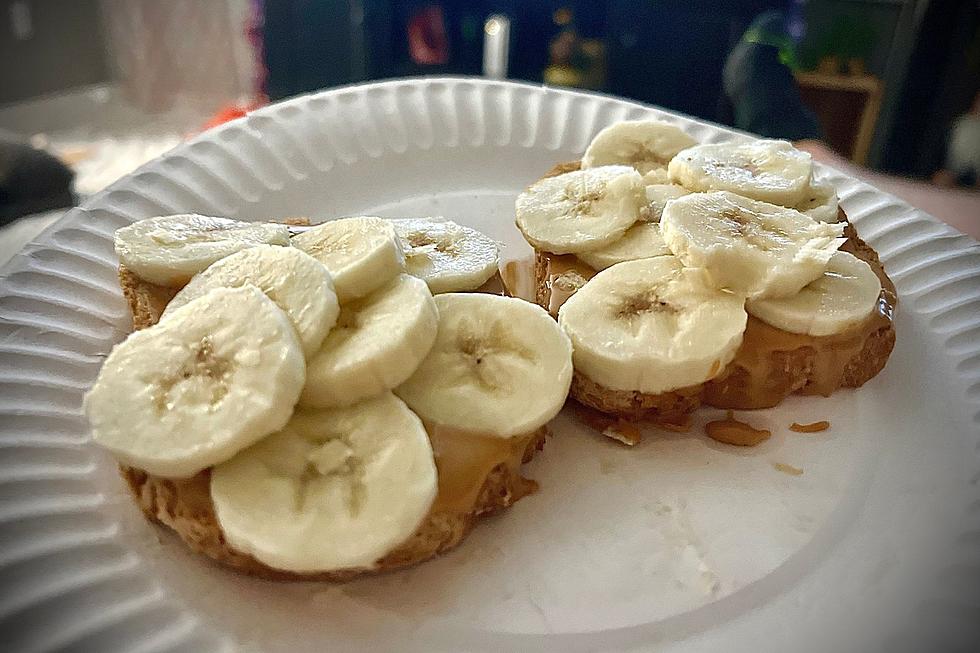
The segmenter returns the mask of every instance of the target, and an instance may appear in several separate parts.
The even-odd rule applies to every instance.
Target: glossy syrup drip
[[[801,394],[828,396],[843,385],[848,363],[861,353],[868,338],[878,330],[889,326],[892,304],[883,297],[878,310],[859,324],[841,333],[828,336],[813,336],[791,333],[771,326],[749,315],[741,346],[722,375],[707,384],[704,400],[708,405],[746,409],[771,407],[779,403],[787,394],[788,387]]]
[[[499,271],[495,274],[482,285],[473,292],[481,293],[505,296],[508,296],[509,294]]]
[[[800,423],[794,422],[789,426],[789,430],[800,433],[815,433],[825,431],[830,428],[830,422],[825,420],[811,423],[802,424]]]
[[[536,284],[533,258],[506,261],[500,268],[500,276],[507,295],[525,300],[532,303],[536,303]]]
[[[829,395],[842,385],[849,362],[859,354],[872,334],[890,326],[896,302],[895,287],[869,249],[857,245],[856,236],[841,247],[868,262],[881,280],[882,289],[876,310],[862,322],[841,333],[828,336],[813,336],[791,333],[771,326],[749,315],[741,346],[734,358],[716,378],[705,384],[704,403],[723,408],[749,409],[770,407],[777,404],[791,392],[809,395]],[[509,274],[520,280],[529,276],[533,279],[543,278],[543,283],[535,283],[536,301],[556,317],[559,308],[579,288],[564,281],[580,277],[583,283],[598,273],[573,255],[561,255],[539,252],[536,267],[526,262],[515,262],[515,270]],[[781,365],[787,375],[794,366],[799,367],[791,379],[781,375]],[[774,359],[780,359],[779,364],[773,364]],[[509,277],[504,274],[505,285]]]
[[[731,410],[727,413],[726,419],[711,421],[705,425],[705,431],[710,438],[722,443],[739,446],[755,446],[766,440],[771,436],[771,431],[764,429],[757,429],[748,424],[735,419]]]
[[[512,260],[505,263],[501,270],[501,277],[509,295],[546,306],[553,317],[557,317],[558,310],[564,302],[596,274],[595,270],[572,255],[557,255],[546,253],[537,254],[543,266],[543,277],[540,283],[536,271],[536,263],[534,258]]]
[[[548,312],[556,317],[561,306],[593,277],[597,274],[595,270],[572,255],[549,257],[545,272],[544,286],[548,295]]]
[[[520,468],[529,445],[538,433],[505,438],[470,432],[429,423],[424,423],[431,442],[438,474],[438,492],[430,513],[464,514],[473,510],[487,477],[499,465],[506,465],[513,478],[521,478],[510,500],[516,500],[534,491],[537,486],[534,482],[520,477]]]
[[[531,445],[543,436],[543,430],[510,438],[502,438],[429,424],[424,424],[431,443],[438,472],[438,491],[429,515],[444,514],[458,515],[470,513],[476,506],[487,478],[498,466],[503,465],[509,474],[509,501],[513,502],[535,491],[537,486],[536,482],[521,477],[520,468]],[[210,469],[191,478],[172,481],[182,501],[202,514],[213,514],[210,492]],[[154,317],[158,317],[177,290],[143,283],[147,299],[152,303]],[[498,273],[476,291],[496,294],[507,294],[503,281]]]
[[[486,479],[498,465],[506,465],[511,477],[509,502],[513,502],[535,491],[538,484],[520,476],[520,468],[530,444],[540,436],[539,432],[508,438],[477,434],[430,424],[424,424],[432,446],[438,474],[438,494],[428,514],[459,515],[468,514],[474,510]],[[210,468],[190,478],[168,480],[181,498],[181,503],[191,511],[200,514],[213,515],[214,510],[210,490]]]
[[[841,248],[868,263],[879,278],[882,288],[875,311],[862,322],[840,333],[828,336],[811,336],[791,333],[772,327],[750,315],[742,343],[734,358],[720,377],[706,384],[704,400],[707,404],[725,408],[749,409],[770,407],[779,403],[787,394],[787,387],[800,394],[827,396],[843,385],[849,362],[861,352],[870,337],[891,325],[897,298],[896,290],[873,251],[859,239],[852,226],[848,224],[844,234],[849,238]],[[779,358],[779,365],[773,365],[773,360]]]

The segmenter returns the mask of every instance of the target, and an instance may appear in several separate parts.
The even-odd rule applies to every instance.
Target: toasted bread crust
[[[707,383],[657,394],[615,390],[597,383],[578,371],[574,375],[569,395],[586,406],[628,420],[678,424],[703,403],[723,408],[750,409],[774,406],[792,393],[813,394],[814,370],[837,366],[840,371],[838,384],[832,388],[821,388],[820,393],[827,394],[840,387],[859,387],[878,374],[884,367],[895,344],[895,330],[889,319],[883,326],[868,332],[854,355],[844,360],[837,360],[833,348],[821,346],[821,338],[813,337],[797,347],[769,352],[763,369],[750,371],[735,361],[717,377]],[[886,273],[875,251],[859,237],[852,224],[847,222],[844,233],[847,241],[841,248],[868,263],[881,280],[884,295],[893,307],[897,302],[894,285]],[[548,254],[535,249],[534,271],[535,283],[535,301],[546,310],[552,310],[548,274]],[[767,392],[763,401],[749,394],[747,388],[750,374],[761,376]],[[543,176],[550,177],[580,169],[579,161],[557,164]],[[841,208],[840,219],[846,222],[847,216]]]
[[[804,346],[791,350],[770,352],[764,385],[773,392],[767,401],[761,401],[745,392],[748,370],[740,365],[733,365],[721,376],[703,384],[702,402],[715,407],[745,410],[772,407],[791,394],[828,394],[840,388],[858,388],[878,374],[885,366],[895,343],[895,331],[891,325],[870,332],[866,337],[859,351],[847,360],[837,363],[843,365],[839,378],[839,382],[832,390],[821,392],[811,388],[814,370],[824,365],[833,354],[819,347]]]
[[[575,370],[569,394],[577,401],[602,412],[634,421],[649,420],[671,424],[681,424],[701,403],[703,386],[699,385],[657,394],[613,390],[599,384]]]
[[[173,530],[187,546],[223,565],[254,576],[275,580],[309,580],[342,582],[362,575],[383,572],[416,564],[457,546],[474,527],[478,519],[506,508],[536,489],[536,483],[520,476],[520,463],[529,461],[544,446],[547,430],[543,427],[530,435],[520,460],[502,460],[488,473],[472,506],[461,512],[443,510],[430,512],[418,529],[409,539],[377,562],[373,568],[346,569],[312,574],[299,574],[272,568],[229,545],[218,522],[210,494],[210,470],[206,470],[189,479],[165,479],[133,467],[120,466],[120,471],[141,511],[149,520]],[[132,312],[134,330],[155,325],[167,304],[178,290],[146,283],[125,266],[119,265],[119,283]],[[296,225],[307,221],[291,220]]]
[[[247,554],[238,551],[228,544],[217,520],[210,494],[210,471],[206,470],[189,479],[167,479],[151,475],[140,469],[121,466],[120,471],[140,509],[149,520],[172,529],[187,546],[223,565],[251,575],[271,580],[346,581],[362,575],[392,570],[416,564],[455,547],[468,535],[480,517],[490,515],[508,507],[534,489],[534,483],[522,477],[518,469],[501,462],[487,476],[473,508],[467,513],[436,512],[429,515],[412,537],[378,561],[374,568],[348,569],[309,574],[298,574],[269,567]],[[523,457],[524,463],[544,446],[546,429],[539,429],[529,443]]]

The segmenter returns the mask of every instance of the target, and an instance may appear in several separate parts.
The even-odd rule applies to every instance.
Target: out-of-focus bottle
[[[554,12],[552,18],[555,25],[560,28],[558,35],[553,38],[549,45],[550,62],[543,72],[543,80],[549,84],[597,90],[604,88],[606,81],[606,67],[605,46],[601,40],[582,37],[576,28],[573,11],[567,7],[561,7]]]

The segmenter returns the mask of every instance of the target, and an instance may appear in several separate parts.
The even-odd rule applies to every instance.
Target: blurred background
[[[581,88],[620,95],[767,136],[793,140],[820,159],[858,175],[976,236],[980,235],[980,206],[977,189],[980,154],[980,8],[979,0],[473,0],[0,0],[0,263],[65,209],[189,136],[269,102],[306,92],[373,79],[436,74],[482,75]]]

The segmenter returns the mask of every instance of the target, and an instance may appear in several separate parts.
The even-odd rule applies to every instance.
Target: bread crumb
[[[778,462],[771,463],[775,469],[786,474],[794,476],[798,476],[803,474],[804,470],[800,468],[784,463]]]
[[[580,422],[600,433],[604,436],[617,441],[628,446],[634,446],[642,440],[642,433],[635,425],[623,419],[610,416],[576,402],[573,405],[576,416]]]
[[[620,442],[628,446],[633,446],[640,442],[642,438],[642,434],[637,427],[621,419],[602,430],[603,435]]]

